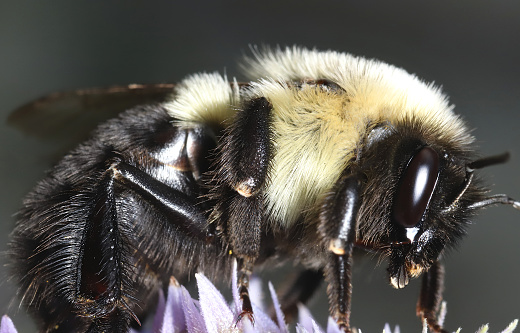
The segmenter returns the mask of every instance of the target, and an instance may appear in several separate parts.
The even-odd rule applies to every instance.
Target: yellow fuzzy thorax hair
[[[173,117],[185,122],[201,122],[229,124],[234,114],[244,100],[264,96],[272,105],[272,140],[274,152],[271,158],[265,193],[268,215],[282,228],[291,226],[301,217],[315,212],[322,196],[329,191],[355,154],[356,149],[365,137],[371,125],[384,122],[395,124],[411,119],[418,121],[426,127],[433,127],[452,142],[466,144],[473,140],[461,119],[453,113],[445,95],[432,85],[426,84],[405,71],[381,62],[330,51],[322,52],[297,47],[257,54],[255,59],[248,59],[245,69],[252,78],[250,86],[239,91],[236,84],[231,84],[223,77],[217,74],[199,74],[184,81],[175,98],[167,107]],[[300,82],[323,79],[332,82],[344,90],[339,92]],[[295,81],[300,85],[291,85]]]

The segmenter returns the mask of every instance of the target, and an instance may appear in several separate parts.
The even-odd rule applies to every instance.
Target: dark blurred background
[[[219,71],[240,77],[236,63],[252,44],[293,45],[331,49],[383,60],[442,86],[474,132],[483,155],[510,151],[513,157],[509,163],[484,170],[496,193],[506,193],[520,199],[520,64],[520,2],[516,1],[366,1],[184,1],[180,2],[64,1],[26,3],[14,0],[2,0],[0,4],[0,108],[2,120],[18,106],[50,92],[82,88],[134,83],[176,82],[188,74],[200,71]],[[501,329],[520,314],[520,242],[520,213],[509,206],[486,209],[476,220],[461,248],[446,259],[447,272],[445,298],[448,303],[447,328],[454,331],[460,326],[467,332],[475,331],[481,324],[489,322],[493,332]],[[419,289],[418,280],[400,292],[388,286],[384,264],[377,268],[375,259],[355,262],[352,324],[367,332],[381,332],[385,322],[401,325],[401,332],[419,332],[421,325],[415,314],[415,304]],[[1,122],[0,244],[3,251],[14,222],[12,215],[20,206],[21,199],[44,174],[55,146],[14,130]],[[5,268],[1,267],[0,313],[10,314],[21,332],[33,332],[34,328],[15,301],[10,304],[15,288],[10,282],[5,282]],[[325,309],[324,289],[314,302],[315,308]],[[321,324],[325,324],[324,314],[317,314]]]

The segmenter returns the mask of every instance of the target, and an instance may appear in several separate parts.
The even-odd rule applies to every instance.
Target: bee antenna
[[[470,209],[476,209],[481,208],[492,205],[499,204],[506,204],[511,205],[516,209],[520,210],[520,202],[513,199],[504,194],[499,194],[484,199],[469,206],[467,207]]]
[[[456,207],[459,201],[469,187],[473,179],[475,170],[490,166],[507,162],[510,157],[509,151],[501,154],[486,157],[473,161],[466,165],[466,176],[463,188],[462,190],[455,200],[449,206],[446,211],[451,211]],[[500,194],[494,196],[488,197],[469,206],[470,209],[476,209],[496,204],[507,204],[511,205],[515,208],[520,210],[520,202],[513,199],[504,194]]]
[[[493,165],[500,164],[504,163],[508,161],[510,157],[510,152],[506,152],[501,154],[492,156],[485,157],[474,161],[468,164],[466,167],[468,171],[472,171],[478,169],[479,169]]]
[[[501,154],[482,158],[477,160],[470,163],[466,166],[467,174],[467,180],[465,188],[456,200],[457,201],[462,195],[465,191],[469,185],[469,183],[473,177],[473,170],[480,169],[489,166],[504,163],[508,161],[510,157],[509,151]],[[483,200],[474,203],[467,208],[472,209],[476,209],[481,208],[492,205],[499,204],[505,204],[512,205],[516,209],[520,210],[520,202],[515,200],[504,194],[500,194],[492,196],[483,199]]]

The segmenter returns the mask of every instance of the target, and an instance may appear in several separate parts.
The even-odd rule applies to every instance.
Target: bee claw
[[[252,311],[246,310],[242,310],[242,312],[238,315],[236,320],[235,323],[235,328],[241,320],[245,317],[247,317],[253,326],[255,325],[255,321],[254,316]]]

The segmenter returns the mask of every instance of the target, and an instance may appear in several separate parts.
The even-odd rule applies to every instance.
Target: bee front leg
[[[426,320],[429,327],[433,332],[447,333],[438,322],[437,316],[442,298],[443,285],[444,279],[444,266],[437,260],[423,276],[421,290],[416,309],[417,314],[423,321]]]
[[[342,178],[337,182],[335,191],[325,199],[320,216],[319,230],[324,245],[329,252],[327,256],[327,263],[325,267],[325,278],[328,284],[327,290],[329,298],[331,316],[335,319],[341,329],[346,332],[350,332],[350,311],[352,287],[351,280],[352,254],[356,238],[357,224],[357,216],[361,202],[360,193],[363,183],[363,175],[355,173]]]
[[[334,253],[330,253],[328,257],[329,261],[325,271],[325,277],[328,284],[327,291],[329,298],[331,316],[335,319],[340,329],[341,329],[345,332],[351,332],[350,325],[350,314],[352,287],[351,278],[352,256],[351,254],[345,255],[338,255]]]

